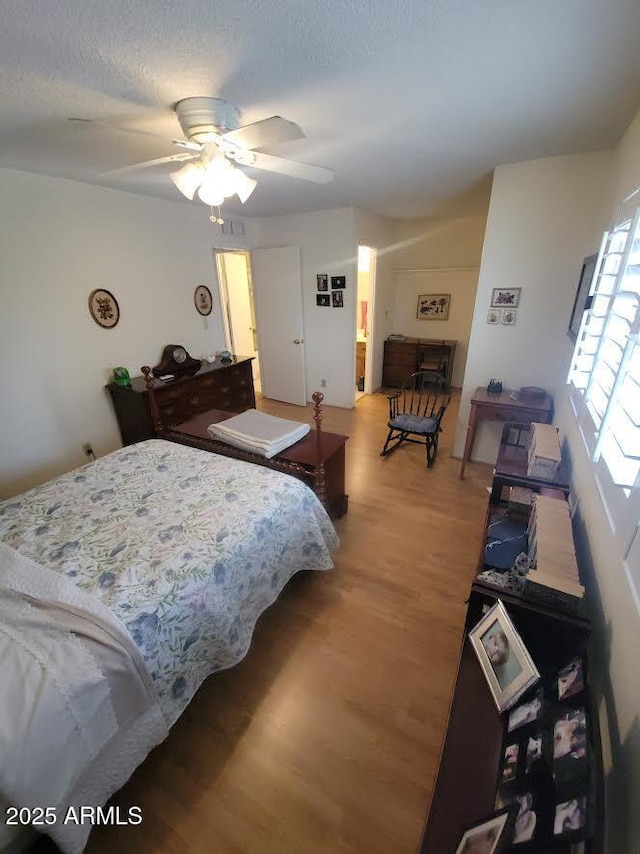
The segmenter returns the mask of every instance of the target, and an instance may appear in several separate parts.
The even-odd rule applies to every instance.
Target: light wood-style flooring
[[[87,850],[91,854],[111,852],[255,852],[261,854],[345,853],[400,854],[416,852],[429,806],[457,663],[467,596],[478,557],[491,467],[470,463],[465,481],[458,480],[459,461],[450,457],[458,412],[457,395],[446,413],[439,454],[433,469],[426,470],[423,447],[407,445],[385,459],[378,457],[386,434],[386,396],[379,394],[362,397],[353,411],[325,407],[324,429],[348,434],[347,467],[348,514],[335,524],[342,542],[331,572],[298,574],[258,623],[248,656],[235,668],[209,677],[166,740],[156,748],[112,802],[126,809],[133,804],[142,808],[144,820],[141,826],[94,829]],[[262,399],[258,406],[272,413],[303,420],[302,410]]]

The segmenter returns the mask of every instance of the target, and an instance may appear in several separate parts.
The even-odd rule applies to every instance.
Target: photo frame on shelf
[[[464,854],[477,851],[483,854],[502,854],[510,844],[513,834],[515,819],[518,809],[514,804],[505,809],[499,810],[495,814],[468,827],[464,832],[454,854]]]
[[[557,804],[555,809],[554,820],[553,833],[555,837],[576,833],[578,831],[583,831],[587,823],[587,797],[583,795]]]
[[[586,257],[583,261],[573,305],[567,333],[575,342],[580,328],[583,312],[590,308],[591,300],[589,294],[592,282],[596,269],[598,254],[593,254]]]
[[[584,677],[582,659],[576,658],[558,671],[556,679],[558,695],[559,700],[565,700],[581,692],[584,688]]]
[[[512,622],[501,600],[499,598],[496,602],[469,633],[469,639],[476,654],[497,708],[500,713],[512,707],[526,691],[540,680],[540,674]]]
[[[493,288],[490,306],[493,308],[509,308],[513,309],[518,307],[521,293],[521,288]]]
[[[449,316],[451,298],[451,294],[419,294],[417,301],[417,319],[430,320],[447,320]]]
[[[543,708],[544,700],[542,688],[539,688],[534,695],[524,702],[517,705],[512,708],[508,717],[508,724],[507,728],[510,733],[537,720],[540,716]]]

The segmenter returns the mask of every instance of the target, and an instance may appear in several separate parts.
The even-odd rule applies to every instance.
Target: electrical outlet
[[[326,379],[321,379],[320,382],[320,387],[322,388],[326,388],[327,384]]]
[[[91,443],[84,443],[82,446],[82,450],[87,457],[92,460],[95,459],[95,454],[92,447]]]

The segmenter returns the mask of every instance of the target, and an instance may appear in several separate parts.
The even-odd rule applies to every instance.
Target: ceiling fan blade
[[[221,136],[222,141],[249,150],[267,147],[273,144],[304,138],[305,134],[298,125],[279,116],[272,117],[241,127],[226,133]]]
[[[267,171],[311,181],[317,183],[328,183],[334,180],[335,174],[333,170],[327,168],[311,165],[258,152],[240,152],[233,159],[241,165],[250,166]]]
[[[191,160],[200,156],[196,153],[184,153],[171,155],[150,160],[111,170],[101,173],[101,176],[110,176],[124,174],[172,162],[178,162]]]
[[[66,121],[95,125],[128,133],[140,135],[160,140],[174,144],[181,147],[196,151],[200,151],[202,147],[199,143],[185,140],[175,139],[168,139],[158,134],[138,129],[125,127],[107,122],[99,120],[76,117],[68,117]]]

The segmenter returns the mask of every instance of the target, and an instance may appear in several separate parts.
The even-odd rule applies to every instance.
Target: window
[[[596,463],[603,460],[614,485],[624,488],[627,498],[632,487],[640,486],[640,347],[638,341],[640,329],[640,208],[604,235],[590,290],[591,305],[582,318],[568,379],[583,402],[581,412],[577,412],[592,460]]]

